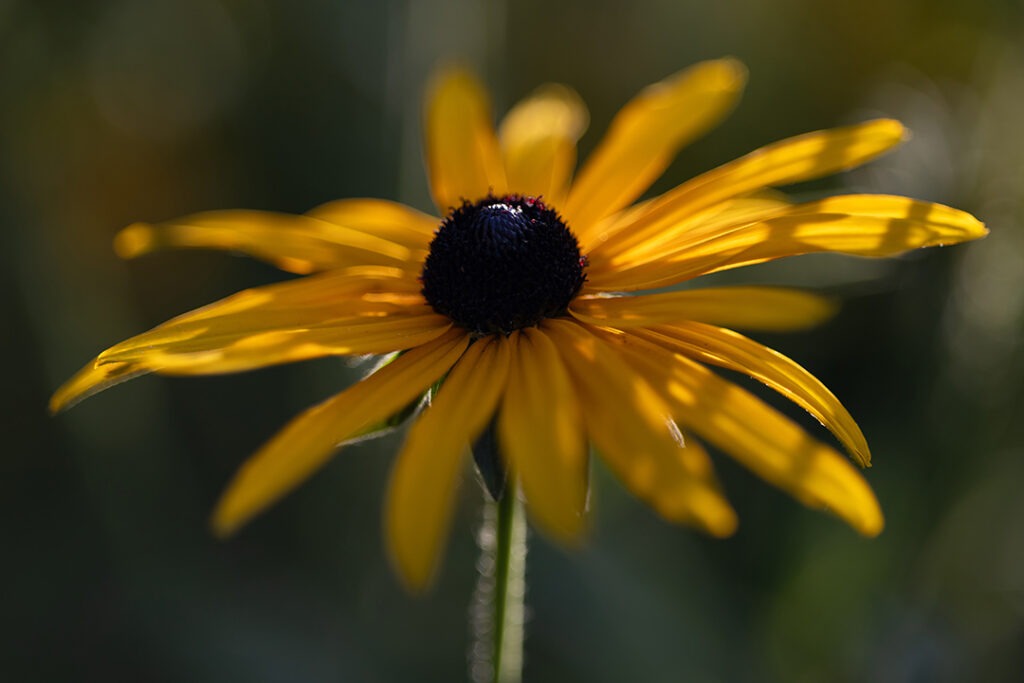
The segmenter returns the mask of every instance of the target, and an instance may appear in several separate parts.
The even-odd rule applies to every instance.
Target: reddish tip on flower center
[[[585,279],[585,258],[581,255],[577,240],[558,214],[538,198],[516,195],[489,196],[475,203],[466,201],[447,216],[435,234],[422,272],[423,294],[434,310],[476,334],[509,333],[514,330],[534,325],[544,318],[564,314],[569,303],[579,291]]]

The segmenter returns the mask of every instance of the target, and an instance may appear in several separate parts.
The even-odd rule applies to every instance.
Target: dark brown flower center
[[[558,214],[537,198],[508,194],[502,197],[489,196],[475,203],[465,202],[449,214],[435,234],[422,272],[423,294],[435,311],[450,318],[457,324],[477,334],[509,333],[517,329],[534,325],[544,318],[562,315],[584,282],[586,261],[581,255],[577,240]]]

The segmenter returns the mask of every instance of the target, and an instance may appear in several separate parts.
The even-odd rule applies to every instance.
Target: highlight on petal
[[[307,212],[307,216],[382,238],[408,248],[413,254],[413,259],[421,263],[431,240],[442,219],[421,212],[400,203],[379,199],[362,198],[336,200],[318,206]]]
[[[182,316],[120,343],[101,353],[93,364],[128,363],[142,370],[173,374],[204,374],[233,372],[328,355],[383,353],[409,348],[439,336],[452,324],[448,319],[433,312],[416,290],[416,281],[393,269],[364,267],[320,274],[282,283],[247,290]]]
[[[458,360],[468,345],[468,335],[461,331],[452,330],[443,336],[399,356],[358,383],[296,417],[239,469],[219,501],[211,520],[215,533],[221,537],[230,534],[304,481],[332,457],[340,445],[362,433],[365,429],[397,412],[421,395]]]
[[[499,337],[487,337],[473,343],[447,377],[432,403],[410,430],[408,438],[393,467],[386,496],[384,525],[387,548],[398,574],[407,588],[414,592],[423,592],[430,584],[435,572],[440,551],[447,537],[460,473],[463,467],[468,446],[487,426],[505,389],[510,357],[509,340]]]
[[[609,130],[580,170],[562,210],[582,242],[589,243],[590,231],[601,219],[628,205],[645,191],[664,171],[680,148],[710,129],[733,108],[746,82],[746,69],[738,60],[728,58],[699,63],[643,90],[620,110],[610,125]]]
[[[765,146],[738,159],[696,177],[657,198],[646,212],[631,225],[622,225],[616,233],[603,235],[604,241],[593,244],[595,256],[611,260],[626,251],[660,235],[693,214],[726,200],[770,187],[785,185],[821,177],[864,164],[892,148],[905,139],[905,128],[896,120],[880,119],[855,125],[804,134]]]
[[[681,447],[674,437],[674,426],[667,403],[611,349],[592,332],[578,323],[562,319],[548,319],[539,328],[554,342],[573,381],[583,413],[587,434],[610,467],[630,491],[670,521],[692,524],[715,536],[727,536],[734,532],[737,522],[735,513],[720,492],[709,461],[702,450]]]
[[[427,305],[415,310],[377,318],[348,318],[305,327],[257,330],[227,330],[218,325],[212,325],[199,332],[190,329],[187,337],[173,338],[148,346],[138,346],[140,337],[133,338],[130,345],[113,347],[99,356],[97,363],[133,363],[152,371],[170,375],[189,375],[234,373],[273,365],[336,355],[382,354],[414,347],[439,337],[452,326],[450,320],[433,312]]]
[[[873,536],[881,532],[884,525],[882,514],[874,493],[858,471],[838,452],[814,439],[796,424],[741,388],[719,377],[699,363],[630,334],[604,331],[603,336],[625,355],[631,366],[655,388],[672,409],[672,413],[684,429],[692,431],[724,451],[766,481],[782,489],[806,505],[828,509],[864,535]]]
[[[878,195],[842,195],[791,207],[771,218],[742,225],[713,236],[697,235],[690,239],[682,238],[660,257],[605,276],[588,273],[592,280],[588,285],[594,292],[606,288],[622,291],[666,286],[709,273],[811,252],[828,252],[875,258],[895,256],[917,248],[950,245],[984,237],[988,232],[984,225],[970,214],[942,205],[898,196]]]
[[[834,434],[861,467],[869,467],[871,463],[870,450],[861,430],[845,408],[827,387],[800,365],[779,352],[764,346],[733,331],[695,322],[686,322],[672,325],[655,327],[649,330],[631,330],[632,334],[699,361],[748,375],[780,393],[807,411]]]
[[[573,385],[555,346],[545,334],[536,328],[528,328],[512,335],[515,340],[508,383],[497,425],[502,454],[507,458],[509,472],[519,480],[531,518],[541,531],[564,543],[575,544],[584,529],[584,514],[588,483],[588,451],[581,410]]]
[[[148,373],[150,370],[131,363],[111,363],[98,365],[94,362],[81,370],[68,380],[54,393],[49,402],[49,411],[53,414],[64,410],[91,396],[115,385]]]
[[[236,251],[260,259],[288,272],[303,274],[329,269],[366,265],[378,265],[417,270],[425,257],[425,251],[408,247],[370,233],[305,216],[250,210],[226,210],[199,213],[156,224],[136,223],[125,228],[115,237],[114,249],[123,258],[133,258],[165,248],[200,248]]]
[[[660,234],[651,237],[632,249],[616,254],[612,257],[598,255],[591,259],[591,270],[601,277],[637,263],[642,263],[659,258],[681,240],[696,240],[700,235],[707,236],[717,235],[743,225],[778,215],[793,204],[779,191],[765,190],[754,195],[729,199],[688,216]],[[608,233],[615,233],[624,226],[634,224],[657,200],[648,200],[620,212],[596,230],[598,242],[606,229]]]
[[[694,320],[720,326],[776,332],[787,332],[808,329],[820,324],[832,316],[838,307],[830,300],[819,295],[795,289],[754,286],[734,286],[730,287],[687,290],[654,294],[579,298],[570,304],[570,311],[577,319],[593,324],[625,329]]]
[[[582,100],[576,92],[564,85],[548,84],[538,89],[510,110],[499,125],[499,137],[510,191],[518,194],[544,198],[546,203],[558,207],[562,205],[572,171],[576,162],[576,144],[588,125],[589,114]]]
[[[436,205],[442,215],[447,215],[451,209],[460,206],[463,200],[475,201],[491,193],[501,195],[506,193],[507,185],[498,142],[493,123],[490,101],[482,85],[465,69],[451,68],[441,73],[429,89],[425,120],[425,150],[429,181]]]

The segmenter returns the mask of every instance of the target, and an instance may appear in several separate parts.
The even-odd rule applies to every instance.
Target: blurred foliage
[[[3,611],[0,623],[0,679],[15,681],[449,681],[463,679],[480,494],[469,480],[439,586],[423,601],[405,596],[388,570],[379,539],[381,493],[400,434],[352,447],[311,482],[227,543],[208,535],[205,517],[234,468],[291,416],[350,382],[361,369],[343,361],[320,361],[241,375],[198,379],[144,378],[114,389],[54,419],[44,413],[48,393],[102,348],[185,310],[282,275],[259,264],[220,254],[171,253],[122,264],[110,251],[111,236],[123,225],[215,208],[246,207],[298,212],[337,197],[378,195],[429,208],[419,149],[420,98],[429,72],[439,62],[464,59],[493,87],[498,111],[546,80],[565,81],[578,89],[593,109],[585,154],[621,104],[639,88],[699,59],[735,54],[752,70],[749,91],[731,120],[683,153],[657,190],[780,137],[882,114],[902,118],[916,134],[902,150],[867,168],[798,192],[851,188],[910,194],[972,210],[993,229],[986,242],[882,263],[810,257],[765,266],[744,278],[827,288],[848,301],[838,318],[810,335],[764,339],[813,370],[844,400],[872,443],[876,464],[867,474],[888,513],[887,532],[866,541],[825,515],[805,510],[721,458],[722,477],[743,523],[736,538],[718,542],[662,523],[600,470],[595,471],[593,535],[584,551],[569,554],[535,537],[529,564],[527,681],[1019,681],[1024,669],[1024,425],[1019,417],[1024,385],[1024,136],[1024,14],[1017,0],[867,0],[847,4],[800,0],[572,2],[184,0],[0,1],[0,310],[6,323],[0,342],[9,364],[0,400],[5,448],[0,462]]]

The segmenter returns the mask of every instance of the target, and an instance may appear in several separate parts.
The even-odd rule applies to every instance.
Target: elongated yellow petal
[[[615,116],[605,136],[583,166],[571,190],[563,213],[582,241],[588,244],[592,228],[603,218],[628,205],[648,188],[664,171],[680,148],[708,130],[732,109],[745,83],[747,69],[735,59],[722,59],[697,64],[643,90]]]
[[[170,340],[149,346],[115,347],[101,354],[97,363],[131,363],[162,374],[181,375],[218,374],[238,372],[278,364],[336,355],[382,354],[414,347],[441,336],[451,325],[451,321],[424,306],[416,310],[377,318],[343,319],[313,326],[275,329],[221,331],[217,325],[190,337]]]
[[[436,205],[442,215],[447,215],[451,208],[460,206],[463,200],[476,201],[491,192],[497,195],[505,194],[507,186],[497,138],[494,130],[490,102],[481,84],[465,70],[456,68],[444,71],[434,83],[428,96],[425,123],[426,159],[430,183]]]
[[[649,331],[635,329],[631,333],[694,359],[746,374],[774,389],[806,410],[834,434],[843,444],[857,463],[864,467],[870,466],[870,453],[868,445],[858,425],[831,391],[805,369],[784,355],[730,330],[693,322],[656,327]]]
[[[132,258],[165,248],[201,248],[237,251],[265,261],[289,272],[304,274],[322,270],[364,265],[380,265],[418,271],[426,253],[369,233],[305,216],[248,210],[227,210],[199,213],[156,224],[136,223],[122,230],[115,238],[114,248],[122,258]]]
[[[435,232],[440,225],[441,219],[418,211],[402,204],[385,200],[364,198],[336,200],[319,206],[306,213],[308,216],[382,238],[408,248],[413,254],[414,260],[421,261],[425,258],[425,252]]]
[[[417,279],[398,269],[375,267],[356,267],[321,273],[245,290],[174,318],[154,329],[153,333],[159,331],[171,338],[185,336],[182,332],[217,321],[231,329],[273,329],[288,326],[306,326],[335,319],[359,316],[378,316],[422,305],[425,301],[420,293],[421,285]],[[161,336],[154,334],[139,340],[142,346],[161,340]]]
[[[569,179],[576,161],[576,143],[587,127],[589,116],[583,101],[573,90],[561,85],[550,84],[540,88],[510,110],[499,126],[499,134],[505,165],[509,190],[518,194],[540,197],[557,209],[563,203]]]
[[[49,403],[49,409],[51,413],[56,413],[71,407],[82,400],[113,386],[150,372],[149,370],[130,363],[110,363],[98,366],[95,361],[77,373],[60,387],[52,396]]]
[[[212,517],[212,526],[219,536],[230,534],[307,479],[331,458],[340,444],[357,436],[365,429],[397,412],[421,395],[456,362],[468,344],[468,336],[462,331],[451,331],[440,338],[409,351],[343,392],[304,412],[293,420],[239,469],[220,500]]]
[[[605,235],[604,241],[594,245],[592,257],[611,260],[618,254],[657,237],[694,214],[720,202],[766,188],[814,179],[863,164],[897,145],[904,139],[905,129],[898,121],[881,119],[856,125],[804,134],[763,147],[747,155],[694,178],[657,198],[646,212],[631,225],[624,225],[614,234]]]
[[[897,196],[875,195],[844,195],[795,206],[776,217],[739,226],[722,234],[684,239],[673,246],[673,250],[651,260],[614,273],[588,273],[590,289],[599,291],[605,288],[620,291],[665,286],[705,274],[790,256],[815,252],[830,252],[876,258],[893,256],[918,248],[955,244],[983,237],[988,232],[984,225],[970,214],[942,205]]]
[[[876,498],[859,472],[838,452],[810,437],[797,425],[744,390],[722,379],[695,361],[629,334],[608,332],[607,336],[626,356],[638,373],[648,381],[673,408],[673,415],[682,425],[720,448],[766,481],[777,486],[807,505],[827,508],[864,535],[878,535],[885,524]]]
[[[541,324],[541,330],[554,342],[573,381],[583,413],[588,435],[614,472],[635,495],[648,503],[662,516],[672,521],[693,524],[716,536],[728,536],[736,527],[735,514],[718,489],[710,464],[700,451],[681,448],[673,437],[669,406],[609,348],[590,331],[577,323],[559,319],[550,319]]]
[[[385,506],[386,543],[398,574],[408,589],[418,592],[426,589],[431,582],[438,562],[438,556],[447,536],[458,482],[468,444],[482,432],[492,417],[505,387],[510,357],[508,340],[499,337],[483,338],[473,344],[451,371],[432,404],[413,427],[392,471]]]
[[[118,344],[99,355],[94,364],[128,363],[142,370],[178,374],[199,374],[231,372],[326,355],[381,353],[408,348],[439,336],[450,324],[449,320],[434,313],[416,290],[417,283],[394,269],[364,267],[316,275],[245,291],[174,319],[149,331]],[[102,383],[100,375],[90,375]]]
[[[610,260],[599,255],[591,260],[590,270],[600,274],[608,270],[615,271],[635,264],[657,259],[666,252],[677,249],[676,243],[683,240],[695,241],[699,235],[711,236],[720,234],[746,224],[779,215],[792,205],[780,192],[764,191],[756,196],[729,199],[688,216],[671,228],[651,237],[632,249],[615,254]],[[650,200],[618,213],[615,222],[608,224],[609,232],[614,233],[623,225],[635,222],[656,200]]]
[[[324,343],[337,343],[338,332],[313,331],[309,329],[332,321],[405,312],[425,312],[417,280],[401,269],[376,266],[362,266],[324,273],[244,291],[176,318],[148,332],[129,339],[107,350],[58,390],[51,400],[51,410],[57,411],[122,381],[153,371],[163,371],[189,374],[236,371],[336,353],[335,347],[323,347]],[[427,340],[444,330],[443,322],[419,339]],[[420,319],[410,331],[408,321],[397,331],[414,332],[423,325]],[[168,364],[160,361],[171,355],[169,348],[179,355]],[[219,356],[218,345],[222,348],[234,346],[233,350]],[[396,330],[376,329],[378,335]],[[364,335],[364,343],[372,340]]]
[[[503,454],[508,460],[509,470],[519,479],[532,519],[542,531],[565,543],[575,543],[584,528],[583,515],[587,492],[587,446],[580,407],[569,377],[554,345],[545,334],[536,329],[527,329],[518,334],[518,342],[514,349],[508,384],[498,421],[499,436]]]
[[[795,289],[756,286],[750,287],[733,287],[698,289],[665,293],[614,297],[579,298],[571,303],[570,310],[573,316],[588,323],[624,329],[693,320],[723,326],[744,329],[785,332],[807,329],[816,326],[831,317],[836,308],[834,303],[822,296]]]

